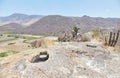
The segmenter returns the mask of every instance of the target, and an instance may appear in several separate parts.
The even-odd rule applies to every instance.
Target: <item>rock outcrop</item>
[[[120,54],[110,51],[99,44],[95,44],[91,42],[64,42],[60,43],[57,43],[53,46],[49,46],[46,48],[41,48],[43,47],[31,49],[20,53],[13,56],[9,56],[4,58],[0,58],[0,78],[119,78],[120,76],[120,67],[119,69],[120,63]],[[41,62],[32,63],[30,62],[29,57],[32,59],[33,57],[37,55],[41,52],[43,52],[46,51],[49,53],[49,58],[47,61]],[[94,45],[98,47],[89,47],[86,45]]]

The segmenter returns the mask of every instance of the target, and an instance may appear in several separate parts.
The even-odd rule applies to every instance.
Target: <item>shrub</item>
[[[12,35],[7,35],[7,37],[12,37]]]
[[[0,53],[0,57],[4,57],[14,54],[19,53],[17,51],[9,50],[10,51]]]
[[[62,38],[58,37],[58,41],[61,41],[61,39]]]
[[[23,43],[29,43],[28,40],[23,40]]]
[[[0,36],[3,36],[3,34],[0,34]]]
[[[30,47],[30,45],[27,46]]]
[[[7,37],[11,37],[18,38],[20,37],[17,35],[7,35]]]
[[[98,30],[94,30],[92,31],[93,33],[93,37],[98,37],[100,33]]]
[[[16,43],[17,42],[12,42],[14,43],[8,43],[8,45],[12,45]]]
[[[4,52],[5,53],[0,53],[0,57],[4,57],[8,56],[8,54]]]
[[[15,36],[15,38],[19,38],[19,36]]]

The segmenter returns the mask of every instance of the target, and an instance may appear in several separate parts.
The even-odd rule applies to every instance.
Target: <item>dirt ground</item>
[[[24,39],[19,39],[15,40],[2,43],[0,43],[0,52],[4,52],[9,50],[18,51],[23,51],[29,49],[30,49],[29,44],[23,43]],[[9,46],[10,43],[15,43],[10,45]]]

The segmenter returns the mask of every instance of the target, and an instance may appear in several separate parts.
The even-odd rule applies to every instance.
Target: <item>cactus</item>
[[[118,40],[119,36],[120,30],[118,30],[117,35],[115,41],[113,45],[113,48],[115,46]]]
[[[108,43],[105,35],[105,45],[112,46],[114,47],[116,44],[118,40],[120,32],[120,30],[118,30],[117,34],[112,32],[110,32],[109,40]]]
[[[105,35],[105,45],[109,44],[107,43],[107,39]]]
[[[112,38],[110,46],[114,46],[113,45],[115,41],[115,32],[113,35],[113,38]]]
[[[108,46],[110,46],[112,37],[112,32],[110,32],[110,34]]]

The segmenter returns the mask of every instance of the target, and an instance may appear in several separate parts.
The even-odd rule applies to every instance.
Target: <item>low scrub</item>
[[[16,43],[17,42],[12,42],[14,43],[8,43],[8,45],[12,45]]]
[[[23,40],[23,43],[28,43],[27,40]]]
[[[3,36],[3,34],[0,34],[0,36]]]
[[[4,57],[14,54],[19,53],[16,51],[11,50],[9,51],[0,53],[0,57]]]
[[[6,53],[0,53],[0,57],[5,57],[9,55]]]
[[[17,39],[15,38],[8,38],[10,39],[0,40],[0,42],[2,42],[11,41]]]
[[[92,31],[93,33],[93,37],[99,37],[100,33],[98,30],[94,30]]]
[[[29,40],[23,40],[23,44],[24,43],[30,44],[32,42]]]

